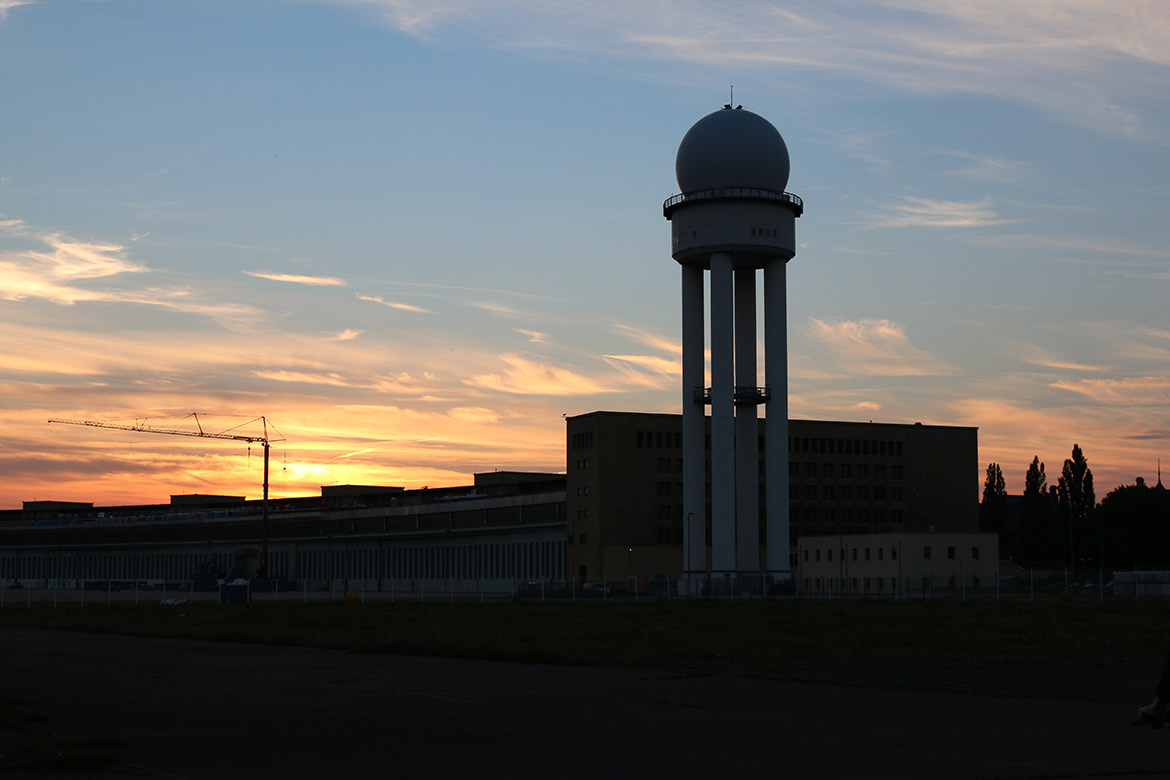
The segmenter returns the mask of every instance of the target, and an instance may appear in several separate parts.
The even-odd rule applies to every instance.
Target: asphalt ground
[[[341,651],[85,634],[0,626],[0,694],[27,699],[51,717],[29,727],[61,735],[115,734],[126,742],[121,752],[133,767],[129,776],[229,780],[233,778],[641,778],[741,776],[811,778],[1093,778],[1170,777],[1170,731],[1129,726],[1154,674],[1135,672],[1132,704],[1002,698],[714,677],[680,677],[669,673],[347,653]],[[35,775],[24,770],[4,777],[96,777],[93,773]]]

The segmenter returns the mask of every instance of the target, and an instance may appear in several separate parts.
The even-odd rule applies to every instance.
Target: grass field
[[[359,652],[487,659],[514,662],[658,669],[685,675],[730,675],[843,685],[1135,704],[1147,701],[1170,640],[1170,602],[1156,599],[1100,600],[1057,597],[1040,600],[840,600],[828,601],[776,600],[743,602],[689,601],[595,602],[587,603],[511,602],[488,604],[298,602],[225,605],[207,602],[173,605],[124,603],[57,606],[44,603],[0,608],[0,625],[185,639],[329,648]],[[33,703],[13,700],[0,691],[0,769],[134,772],[123,758],[125,741],[116,734],[57,735],[51,717]]]
[[[0,610],[0,624],[132,635],[333,648],[355,652],[460,657],[535,663],[663,669],[686,675],[732,675],[837,684],[998,695],[1126,701],[1145,696],[1164,659],[1170,633],[1170,603],[1155,599],[1071,599],[1062,597],[1043,600],[835,600],[831,601],[773,600],[736,603],[709,601],[665,601],[632,603],[362,604],[341,602],[222,605],[212,603],[11,607]],[[1150,681],[1141,691],[1132,691],[1134,676]]]

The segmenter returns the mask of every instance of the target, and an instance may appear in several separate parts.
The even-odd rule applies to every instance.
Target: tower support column
[[[689,579],[698,575],[705,575],[708,570],[706,534],[707,514],[706,499],[705,438],[706,434],[705,409],[702,399],[706,373],[705,360],[704,273],[702,266],[697,264],[682,264],[682,376],[683,521],[683,573]]]
[[[791,576],[790,551],[788,411],[787,395],[788,385],[786,322],[786,259],[776,256],[764,266],[765,373],[771,396],[766,406],[765,443],[766,483],[766,571],[775,577],[786,580]]]
[[[734,574],[736,570],[734,388],[733,259],[730,253],[718,252],[710,256],[711,278],[711,465],[711,509],[712,537],[711,568],[714,575]]]
[[[756,268],[744,267],[734,271],[735,393],[746,396],[734,406],[735,422],[736,557],[736,570],[742,573],[759,571],[761,566],[759,550],[759,522],[758,427],[755,394],[758,383],[757,373],[756,304]]]

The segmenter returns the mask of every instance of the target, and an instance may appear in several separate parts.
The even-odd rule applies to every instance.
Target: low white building
[[[806,536],[797,538],[797,568],[795,580],[799,592],[806,595],[877,596],[929,596],[935,593],[972,594],[995,592],[997,586],[999,549],[997,535],[986,533],[887,533],[877,534]]]

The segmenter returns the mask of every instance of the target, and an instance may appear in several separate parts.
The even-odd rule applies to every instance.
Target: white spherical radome
[[[788,182],[790,163],[787,147],[781,135],[770,122],[757,114],[738,108],[725,107],[702,118],[691,127],[680,144],[676,157],[676,177],[682,194],[711,190],[739,188],[765,190],[778,193],[784,192]]]

